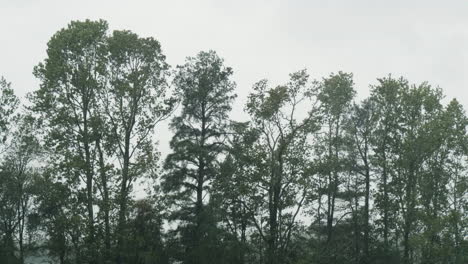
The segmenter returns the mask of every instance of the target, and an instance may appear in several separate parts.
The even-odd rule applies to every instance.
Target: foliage
[[[468,118],[462,104],[456,100],[445,101],[442,89],[424,83],[412,84],[404,78],[384,77],[371,86],[369,96],[358,102],[352,73],[337,72],[319,80],[312,80],[306,70],[293,72],[285,84],[273,85],[266,79],[256,82],[247,97],[244,111],[248,120],[230,120],[235,98],[234,72],[215,51],[200,52],[171,72],[158,40],[125,30],[108,31],[107,21],[73,21],[54,34],[48,43],[46,58],[34,68],[34,75],[39,79],[40,87],[28,96],[29,102],[22,107],[11,85],[2,77],[0,81],[0,263],[29,263],[32,257],[43,257],[54,263],[112,263],[261,264],[350,263],[457,264],[468,263]],[[159,124],[169,119],[173,136],[169,143],[171,152],[161,160],[162,151],[158,148]],[[151,192],[142,195],[142,184]]]

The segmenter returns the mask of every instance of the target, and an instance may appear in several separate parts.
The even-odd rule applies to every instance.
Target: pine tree
[[[225,150],[225,140],[228,122],[228,115],[231,108],[231,104],[235,97],[234,92],[235,84],[230,79],[233,72],[231,68],[225,66],[223,60],[213,51],[201,52],[195,57],[188,57],[185,65],[179,66],[174,81],[181,103],[181,113],[172,119],[171,126],[175,134],[170,143],[173,152],[167,158],[165,166],[168,172],[164,179],[165,191],[172,196],[177,212],[173,217],[181,222],[181,228],[185,250],[184,263],[217,263],[214,248],[218,242],[212,239],[216,232],[213,228],[217,225],[210,212],[209,201],[212,182],[219,174],[219,162],[222,154]]]

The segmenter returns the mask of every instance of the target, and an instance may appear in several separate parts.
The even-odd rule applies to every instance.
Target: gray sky
[[[0,0],[0,74],[11,82],[18,95],[22,96],[36,89],[38,84],[32,74],[32,68],[45,57],[46,43],[57,30],[66,26],[71,20],[94,19],[102,18],[108,21],[111,29],[129,29],[143,36],[152,36],[160,41],[169,63],[174,66],[183,63],[185,57],[195,55],[199,50],[215,49],[235,71],[234,79],[238,85],[239,99],[235,106],[236,113],[241,112],[246,97],[253,83],[267,77],[274,84],[280,84],[286,81],[289,73],[306,67],[313,78],[318,78],[340,70],[354,73],[357,91],[360,97],[367,96],[370,84],[374,84],[377,77],[383,77],[390,73],[395,76],[402,75],[414,84],[426,80],[443,88],[448,98],[457,97],[467,108],[468,99],[468,0],[448,0],[444,1],[420,0],[393,1],[373,0],[311,1],[299,0],[282,1],[240,0],[233,1],[219,0],[186,1],[178,0],[167,1],[119,0]],[[165,128],[160,139],[163,143],[170,138]]]

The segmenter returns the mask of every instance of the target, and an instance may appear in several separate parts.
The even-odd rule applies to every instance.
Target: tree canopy
[[[40,85],[24,101],[15,96],[13,84],[0,77],[0,263],[39,263],[42,259],[51,263],[186,264],[324,264],[341,263],[468,264],[468,116],[458,99],[446,100],[442,89],[426,82],[415,84],[404,78],[390,75],[376,79],[367,98],[359,99],[352,74],[339,71],[315,81],[305,69],[291,73],[286,83],[274,84],[264,78],[253,84],[244,106],[245,120],[240,120],[232,110],[237,98],[233,69],[215,50],[202,51],[186,59],[184,64],[172,67],[166,61],[161,43],[153,37],[142,37],[128,30],[110,31],[107,21],[73,21],[52,36],[47,46],[46,57],[32,70]],[[166,121],[172,134],[169,153],[164,153],[158,145]]]

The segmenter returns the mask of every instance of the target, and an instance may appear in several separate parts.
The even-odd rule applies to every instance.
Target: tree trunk
[[[99,156],[99,162],[101,178],[101,182],[103,191],[103,206],[102,210],[104,211],[104,240],[105,250],[104,254],[105,262],[109,262],[111,258],[110,253],[111,249],[110,238],[110,219],[109,214],[110,208],[109,194],[108,185],[108,181],[105,168],[104,156],[101,147],[101,143],[99,138],[96,143]]]
[[[411,250],[411,247],[409,242],[412,225],[414,217],[414,209],[415,207],[414,198],[416,186],[416,178],[415,180],[416,175],[414,172],[413,165],[410,165],[410,170],[409,170],[406,188],[405,192],[406,192],[407,205],[405,218],[404,233],[404,264],[411,264],[410,254]]]
[[[19,224],[19,242],[18,240],[19,246],[19,253],[20,263],[23,264],[24,264],[24,242],[23,244],[24,238],[23,240],[24,234],[24,223],[25,223],[24,219],[25,213],[24,215],[25,206],[22,205],[22,209],[21,216],[22,214]],[[21,201],[22,204],[25,201]]]
[[[88,249],[90,252],[90,263],[95,263],[95,256],[94,251],[95,253],[94,228],[94,223],[93,200],[93,178],[92,173],[90,168],[87,168],[86,177],[87,200],[88,222]],[[90,164],[90,158],[89,147],[87,143],[85,148],[87,164]]]
[[[360,223],[359,210],[358,212],[359,206],[359,199],[358,190],[357,177],[355,183],[356,187],[354,200],[355,204],[354,206],[355,208],[354,218],[355,246],[355,258],[356,264],[362,263],[361,262],[360,243]]]
[[[124,250],[124,241],[126,236],[126,232],[125,228],[126,222],[127,198],[128,193],[127,187],[129,179],[129,174],[130,152],[130,133],[126,131],[125,140],[124,152],[123,161],[122,176],[120,189],[119,200],[119,215],[118,226],[117,231],[118,229],[117,250],[118,250],[117,255],[117,263],[120,264],[124,263],[123,256]]]
[[[96,263],[96,248],[94,238],[95,231],[94,230],[94,223],[93,200],[93,176],[91,156],[90,150],[89,133],[87,114],[88,111],[86,102],[84,102],[85,105],[83,111],[83,141],[85,153],[85,163],[86,185],[87,200],[88,222],[88,231],[87,248],[89,252],[89,263]]]
[[[269,232],[267,242],[267,264],[275,264],[277,259],[276,252],[276,244],[278,228],[277,218],[278,210],[278,202],[279,194],[276,182],[270,189],[270,194],[269,217]]]
[[[328,175],[328,183],[327,190],[328,188],[327,205],[327,242],[326,244],[328,249],[332,238],[333,225],[334,203],[334,180],[332,177],[332,173],[331,162],[330,162],[329,162],[328,167],[329,170]],[[329,122],[328,141],[328,157],[329,161],[330,161],[332,160],[333,152],[332,147],[332,122]]]
[[[364,253],[363,262],[364,264],[368,264],[369,262],[369,211],[370,189],[370,172],[369,165],[367,159],[367,142],[365,148],[366,149],[364,162],[365,164],[365,197],[364,218]]]
[[[384,148],[383,153],[383,162],[382,179],[384,192],[383,203],[383,215],[384,213],[383,220],[384,228],[383,232],[384,238],[384,249],[385,253],[388,253],[388,222],[389,210],[388,205],[389,207],[388,200],[388,189],[387,164],[386,155],[386,151]]]
[[[240,263],[238,264],[245,264],[245,252],[247,239],[246,237],[247,223],[246,214],[246,210],[244,205],[240,205],[242,206],[241,226],[241,241],[240,255],[239,260],[240,258]]]
[[[283,163],[283,152],[286,147],[284,142],[280,142],[277,153],[272,153],[272,174],[271,184],[269,190],[269,232],[267,240],[267,264],[273,264],[280,263],[279,257],[281,257],[277,249],[278,245],[278,216],[280,201],[280,195],[282,183]]]
[[[196,251],[194,256],[192,253],[193,258],[192,263],[197,264],[203,264],[202,262],[201,253],[199,249],[202,240],[204,229],[203,225],[205,220],[204,216],[203,207],[203,191],[205,179],[205,158],[202,154],[198,158],[197,180],[196,195],[196,209],[195,207],[196,227],[194,241],[193,241],[195,246],[191,249]],[[205,103],[202,103],[201,108],[202,115],[201,122],[201,130],[200,149],[205,149],[206,132],[206,110]]]

